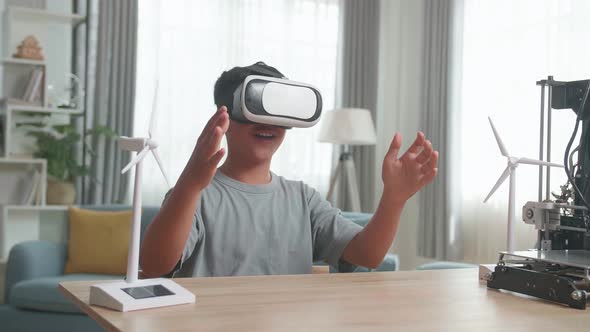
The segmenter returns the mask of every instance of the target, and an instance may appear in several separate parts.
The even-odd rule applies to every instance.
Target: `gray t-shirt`
[[[269,184],[259,185],[249,185],[230,178],[218,170],[210,184],[201,192],[200,199],[195,212],[193,225],[174,276],[181,277],[280,274],[294,274],[311,273],[313,261],[324,261],[341,271],[350,271],[355,267],[339,259],[349,241],[363,228],[344,218],[338,209],[334,208],[315,190],[302,182],[288,180],[271,172],[272,179]]]

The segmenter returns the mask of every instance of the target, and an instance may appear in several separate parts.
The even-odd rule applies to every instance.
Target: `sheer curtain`
[[[235,66],[245,66],[261,60],[277,68],[291,79],[310,83],[319,88],[324,99],[324,110],[334,106],[339,10],[339,0],[261,0],[247,1],[225,0],[220,1],[171,0],[167,1],[139,1],[137,88],[135,127],[135,135],[146,135],[156,78],[159,84],[155,137],[158,141],[165,169],[174,184],[181,172],[205,123],[215,111],[213,99],[213,85],[221,72]],[[273,159],[271,169],[276,173],[291,179],[304,181],[323,193],[327,191],[331,166],[332,145],[317,143],[318,126],[308,129],[293,129],[288,131],[285,141]],[[143,191],[145,204],[159,204],[167,188],[152,158],[146,158]]]
[[[506,166],[506,159],[500,155],[486,116],[491,116],[509,152],[516,156],[538,158],[539,141],[540,89],[535,82],[552,74],[555,79],[564,81],[590,78],[590,45],[588,41],[590,29],[590,2],[583,0],[525,0],[521,1],[501,0],[464,1],[463,64],[460,143],[462,155],[455,163],[462,171],[462,212],[466,260],[474,262],[493,262],[497,260],[497,251],[505,249],[508,196],[508,180],[485,205],[482,201]],[[516,169],[517,250],[532,249],[536,240],[535,229],[521,221],[521,208],[527,200],[536,201],[538,191],[538,170],[537,166],[523,165]],[[575,114],[570,110],[554,110],[552,116],[552,162],[562,163],[565,148],[574,126]],[[564,170],[553,169],[551,173],[551,189],[559,192],[559,185],[567,183]]]

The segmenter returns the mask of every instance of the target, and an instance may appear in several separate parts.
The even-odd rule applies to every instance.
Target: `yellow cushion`
[[[111,212],[87,210],[71,207],[69,211],[69,231],[68,256],[64,273],[80,273],[113,274],[124,275],[126,270],[132,219],[132,211]]]

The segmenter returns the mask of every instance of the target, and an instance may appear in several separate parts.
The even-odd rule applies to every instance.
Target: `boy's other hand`
[[[384,184],[384,194],[390,195],[390,199],[398,203],[404,203],[413,195],[422,188],[433,180],[437,174],[438,152],[433,150],[431,142],[427,140],[422,132],[418,132],[416,139],[406,152],[398,160],[398,154],[401,147],[402,139],[401,134],[396,133],[391,143],[389,150],[384,158],[382,170],[382,177]]]
[[[225,149],[220,148],[221,141],[229,126],[229,117],[226,106],[222,106],[217,111],[209,120],[198,139],[186,169],[190,172],[190,182],[200,191],[208,186],[216,172],[217,166],[225,153]]]

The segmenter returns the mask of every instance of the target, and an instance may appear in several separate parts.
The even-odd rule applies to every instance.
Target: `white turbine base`
[[[195,303],[196,299],[194,294],[179,285],[170,279],[160,278],[154,279],[146,279],[133,282],[120,281],[116,282],[109,282],[92,285],[90,289],[89,304],[95,305],[123,312],[183,304]],[[174,294],[147,297],[143,298],[135,298],[123,290],[131,288],[141,288],[151,286],[162,287]]]

